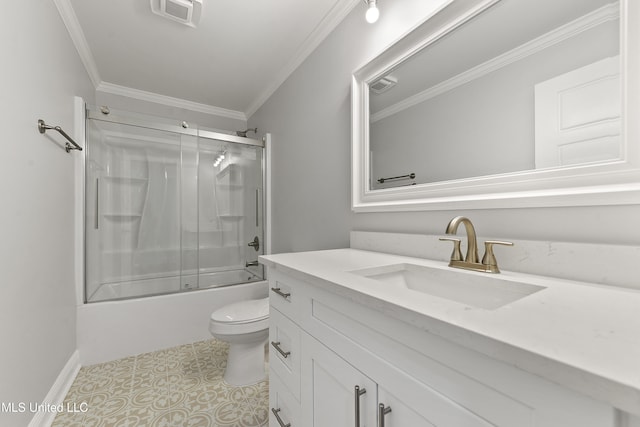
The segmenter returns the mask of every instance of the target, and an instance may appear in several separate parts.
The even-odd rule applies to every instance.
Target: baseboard
[[[58,376],[56,380],[44,399],[43,402],[53,407],[62,404],[75,378],[81,367],[79,353],[77,349],[72,355]],[[50,427],[54,419],[57,414],[55,411],[40,411],[36,413],[27,427]]]

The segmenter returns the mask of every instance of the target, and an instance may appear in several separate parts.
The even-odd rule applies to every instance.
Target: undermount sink
[[[518,300],[546,288],[544,287],[516,281],[498,275],[491,275],[484,273],[473,273],[444,268],[431,267],[404,263],[351,271],[350,273],[385,283],[395,288],[407,289],[454,301],[478,308],[495,309]]]

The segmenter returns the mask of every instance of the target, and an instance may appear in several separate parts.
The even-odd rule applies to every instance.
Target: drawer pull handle
[[[285,299],[288,299],[291,295],[291,293],[286,293],[281,291],[281,288],[277,287],[275,288],[271,288],[271,290]]]
[[[385,415],[391,412],[391,408],[386,406],[382,403],[379,404],[378,417],[378,427],[385,427]]]
[[[355,411],[355,427],[360,427],[360,397],[361,395],[366,393],[366,389],[364,388],[360,389],[360,388],[357,384],[354,389]]]
[[[272,408],[271,410],[275,417],[281,427],[291,427],[291,423],[288,423],[286,425],[279,415],[279,413],[281,410],[279,407],[278,409]]]
[[[285,358],[287,358],[291,353],[290,351],[284,352],[280,346],[281,343],[279,341],[277,342],[271,342],[272,346]]]

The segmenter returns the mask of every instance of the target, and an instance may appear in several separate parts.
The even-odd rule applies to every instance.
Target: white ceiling
[[[201,20],[196,29],[164,18],[152,13],[149,0],[54,0],[97,89],[115,93],[124,93],[139,98],[159,95],[169,101],[199,104],[223,115],[239,118],[248,117],[257,109],[324,38],[361,0],[204,0]]]

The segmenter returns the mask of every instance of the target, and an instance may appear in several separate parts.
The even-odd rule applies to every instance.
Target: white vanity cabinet
[[[340,289],[325,281],[311,283],[302,279],[303,275],[284,273],[274,265],[269,270],[271,313],[270,338],[270,426],[308,427],[375,426],[398,427],[404,426],[473,427],[487,426],[522,427],[619,427],[615,411],[611,406],[567,389],[466,347],[454,343],[375,308],[370,300],[363,304],[355,294],[341,293]],[[356,386],[367,391],[356,399]],[[356,423],[356,411],[359,407],[360,420]],[[384,416],[380,415],[381,410],[387,410]]]
[[[428,387],[387,363],[380,361],[374,361],[378,366],[370,372],[380,383],[371,378],[311,336],[304,332],[302,354],[303,408],[313,408],[305,413],[304,426],[354,426],[357,412],[359,417],[358,426],[410,426],[421,427],[446,425],[466,427],[491,425],[470,412],[450,401],[444,399]]]
[[[302,408],[309,408],[304,414],[303,425],[308,426],[353,426],[357,410],[361,426],[371,426],[375,425],[377,389],[375,382],[335,353],[308,334],[303,334],[303,360],[302,365],[303,381]],[[356,385],[360,390],[356,403],[355,398]]]

